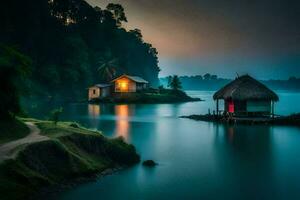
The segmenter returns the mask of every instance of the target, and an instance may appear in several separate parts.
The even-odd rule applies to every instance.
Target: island
[[[103,136],[101,132],[89,130],[75,123],[69,122],[58,122],[57,124],[50,121],[44,121],[32,119],[18,119],[19,123],[23,123],[29,128],[24,130],[25,132],[20,139],[13,138],[10,142],[1,142],[0,147],[0,187],[1,199],[27,199],[33,195],[39,195],[41,191],[45,191],[47,188],[60,186],[69,182],[73,182],[79,179],[89,179],[94,178],[98,175],[103,175],[106,173],[132,165],[140,161],[140,157],[136,152],[135,147],[124,142],[122,138],[109,139]]]
[[[91,86],[88,90],[88,97],[89,103],[176,103],[183,102],[200,101],[200,98],[195,98],[188,96],[185,92],[181,90],[181,83],[177,76],[172,77],[170,81],[170,88],[158,87],[160,88],[153,88],[149,87],[149,82],[141,77],[124,74],[108,82],[99,84]]]
[[[186,102],[201,101],[201,99],[199,98],[194,98],[187,95],[184,91],[179,90],[161,89],[163,90],[153,89],[143,91],[134,93],[118,94],[117,93],[112,96],[101,98],[96,98],[89,101],[89,103],[134,103],[138,104],[141,103],[145,104],[164,103],[177,103]]]

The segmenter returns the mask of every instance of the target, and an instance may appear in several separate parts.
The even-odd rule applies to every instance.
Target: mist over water
[[[167,199],[261,199],[300,199],[300,175],[298,171],[300,167],[300,127],[254,125],[252,126],[243,125],[235,126],[229,126],[178,118],[178,116],[193,114],[207,113],[209,109],[213,110],[215,105],[212,99],[213,92],[201,91],[189,91],[189,96],[200,97],[206,101],[177,104],[163,104],[153,105],[133,104],[129,105],[123,104],[119,105],[107,104],[103,105],[69,104],[65,109],[63,119],[71,121],[76,121],[90,128],[100,130],[108,137],[122,136],[127,141],[135,145],[143,160],[152,159],[160,164],[152,169],[145,168],[140,164],[134,166],[112,175],[107,176],[96,181],[80,185],[58,195],[53,199],[71,200],[92,199]],[[281,101],[276,104],[276,113],[284,115],[300,111],[300,107],[296,103],[300,101],[300,93],[282,92],[278,92]]]

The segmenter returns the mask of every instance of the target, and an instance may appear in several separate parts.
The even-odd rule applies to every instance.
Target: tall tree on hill
[[[127,22],[127,19],[125,15],[124,8],[119,4],[117,4],[109,3],[106,8],[108,8],[106,9],[112,12],[114,17],[117,22],[117,23],[119,27],[122,23],[123,22]]]

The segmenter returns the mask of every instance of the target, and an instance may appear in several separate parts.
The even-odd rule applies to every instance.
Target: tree
[[[208,73],[207,73],[203,76],[204,80],[210,80],[211,79],[211,75]]]
[[[0,78],[1,82],[0,87],[0,97],[1,101],[0,108],[0,118],[7,119],[13,117],[21,111],[20,102],[19,102],[21,94],[24,94],[23,86],[27,78],[30,73],[31,60],[13,48],[0,45]]]
[[[107,81],[112,80],[115,76],[117,71],[118,59],[113,57],[110,51],[108,51],[104,54],[103,58],[102,56],[98,62],[99,66],[100,65],[97,70],[100,74],[101,78]]]
[[[118,26],[120,26],[122,22],[127,22],[127,19],[125,15],[124,8],[123,9],[122,5],[118,4],[109,3],[106,8],[108,8],[106,9],[112,12],[114,17],[117,22]]]
[[[168,76],[167,79],[167,87],[169,87],[170,89],[172,81],[173,77],[172,76]]]
[[[179,78],[177,75],[174,75],[172,78],[172,80],[170,84],[170,87],[174,90],[180,90],[182,88],[180,79]]]
[[[63,109],[62,107],[55,109],[51,111],[51,119],[54,123],[56,125],[58,123],[61,113],[62,115]]]
[[[138,40],[143,41],[143,37],[140,29],[133,29],[135,30],[130,30],[129,33],[134,35]]]
[[[99,74],[106,80],[122,73],[132,74],[143,77],[153,86],[158,86],[158,75],[159,71],[157,50],[150,44],[143,41],[141,30],[135,29],[128,31],[120,27],[120,24],[127,21],[124,10],[121,6],[111,4],[106,8],[93,7],[83,0],[35,0],[27,1],[11,0],[5,2],[5,6],[0,6],[0,22],[1,26],[0,37],[0,43],[16,45],[25,54],[32,60],[32,74],[30,79],[31,85],[30,91],[31,91],[30,101],[45,98],[53,100],[78,100],[87,94],[85,89],[92,84],[100,81]],[[110,57],[105,55],[108,49],[113,53]],[[75,23],[65,24],[69,19]]]
[[[217,80],[218,79],[217,75],[211,75],[210,79],[213,80]]]
[[[164,91],[164,86],[162,85],[161,84],[158,88],[159,93],[162,93],[163,89]]]

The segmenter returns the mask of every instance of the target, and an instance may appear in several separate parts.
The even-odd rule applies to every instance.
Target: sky
[[[108,3],[119,3],[124,7],[128,22],[123,25],[127,29],[137,28],[141,30],[145,41],[152,44],[158,50],[159,64],[161,69],[160,77],[174,74],[183,75],[194,75],[207,73],[216,74],[221,77],[232,78],[239,74],[249,74],[261,79],[285,79],[291,76],[300,76],[300,0],[87,0],[91,5],[105,8]]]

